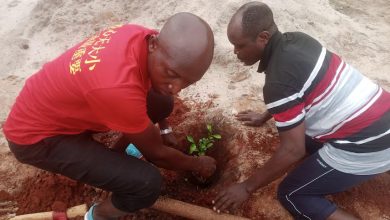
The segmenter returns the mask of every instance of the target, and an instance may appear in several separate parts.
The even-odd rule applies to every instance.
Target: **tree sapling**
[[[221,139],[221,135],[219,134],[213,134],[213,129],[211,124],[206,124],[207,130],[207,136],[199,139],[197,143],[193,137],[189,135],[188,134],[187,139],[190,143],[189,152],[190,155],[198,156],[202,156],[205,155],[207,150],[213,147],[215,141]],[[214,173],[211,177],[207,178],[202,177],[200,176],[196,173],[192,172],[190,177],[190,181],[201,187],[205,187],[209,185],[215,180],[217,176],[217,172]]]
[[[205,155],[207,150],[211,148],[214,144],[215,141],[221,139],[221,135],[219,134],[213,134],[212,125],[210,124],[208,124],[206,125],[207,129],[207,136],[199,139],[198,143],[196,143],[196,142],[192,136],[188,135],[187,138],[187,139],[191,144],[189,148],[189,154],[198,156],[202,156]]]

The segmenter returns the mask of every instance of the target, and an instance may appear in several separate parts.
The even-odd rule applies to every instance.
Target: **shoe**
[[[94,220],[93,216],[93,212],[96,205],[97,205],[95,202],[95,205],[94,203],[86,213],[84,216],[84,220]]]

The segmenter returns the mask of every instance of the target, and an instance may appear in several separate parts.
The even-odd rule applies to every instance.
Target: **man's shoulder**
[[[275,92],[275,90],[282,90],[287,91],[289,90],[295,92],[301,89],[313,70],[320,56],[323,52],[323,48],[321,44],[313,38],[302,32],[284,32],[282,41],[274,52],[266,70],[265,90],[272,91],[271,93]]]
[[[125,31],[129,31],[135,34],[143,34],[147,35],[149,34],[158,33],[158,31],[147,27],[136,24],[128,23],[126,24],[122,24],[120,28],[120,29]]]
[[[269,65],[268,71],[274,72],[272,71],[291,70],[298,68],[298,72],[300,69],[300,67],[309,65],[310,66],[314,65],[319,55],[321,54],[323,47],[320,42],[315,39],[309,35],[305,33],[301,32],[284,32],[283,35],[282,40],[278,47],[275,51],[270,61],[271,65]]]
[[[151,29],[141,25],[137,24],[129,23],[124,23],[126,24],[122,24],[121,28],[136,30],[144,31],[145,30],[151,30]]]
[[[284,32],[283,35],[285,40],[291,40],[295,38],[296,39],[312,40],[317,41],[315,38],[308,34],[303,32],[297,31],[293,31],[295,32]]]

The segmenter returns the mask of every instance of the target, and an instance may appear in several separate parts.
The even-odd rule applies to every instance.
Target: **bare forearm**
[[[296,152],[292,152],[287,150],[279,149],[268,161],[249,178],[243,182],[246,184],[246,188],[248,192],[252,193],[258,189],[268,184],[284,174],[290,166],[300,160],[304,155],[304,153]]]
[[[196,167],[198,162],[195,157],[186,155],[183,153],[173,148],[165,146],[162,146],[164,153],[161,153],[160,156],[154,157],[155,158],[150,158],[150,161],[157,166],[163,168],[171,170],[182,171],[194,171]]]
[[[286,131],[279,132],[280,141],[280,145],[278,149],[268,161],[249,178],[244,182],[246,186],[247,191],[251,193],[257,190],[257,189],[266,185],[284,174],[290,166],[298,161],[304,157],[305,153],[305,128],[304,121],[295,127]],[[269,120],[273,116],[267,111],[262,114],[263,119]]]
[[[193,171],[200,172],[206,176],[211,175],[210,173],[214,172],[215,168],[215,160],[211,158],[203,156],[199,157],[195,157],[189,156],[173,148],[164,145],[160,135],[159,129],[157,129],[151,122],[148,127],[142,132],[137,134],[124,134],[129,138],[130,142],[134,144],[149,161],[160,167],[172,170],[183,171]]]

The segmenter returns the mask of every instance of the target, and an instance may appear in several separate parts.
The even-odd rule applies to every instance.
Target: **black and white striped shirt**
[[[263,89],[264,99],[268,110],[274,117],[278,131],[290,130],[304,121],[307,135],[325,144],[325,148],[320,150],[320,154],[332,158],[327,161],[334,160],[338,163],[337,157],[345,157],[339,153],[357,156],[371,155],[370,163],[377,158],[381,161],[377,166],[386,166],[381,168],[380,172],[390,168],[390,94],[349,65],[343,61],[340,57],[324,48],[318,41],[303,33],[295,32],[282,34],[278,31],[271,39],[265,49],[258,71],[266,73],[265,85]],[[340,168],[343,172],[356,173],[368,173],[351,169]],[[324,151],[328,153],[330,148],[335,152],[337,151],[337,155],[325,155]],[[380,153],[385,154],[388,159],[373,156]],[[370,167],[368,172],[375,173],[378,167]],[[354,161],[346,161],[347,166]]]

